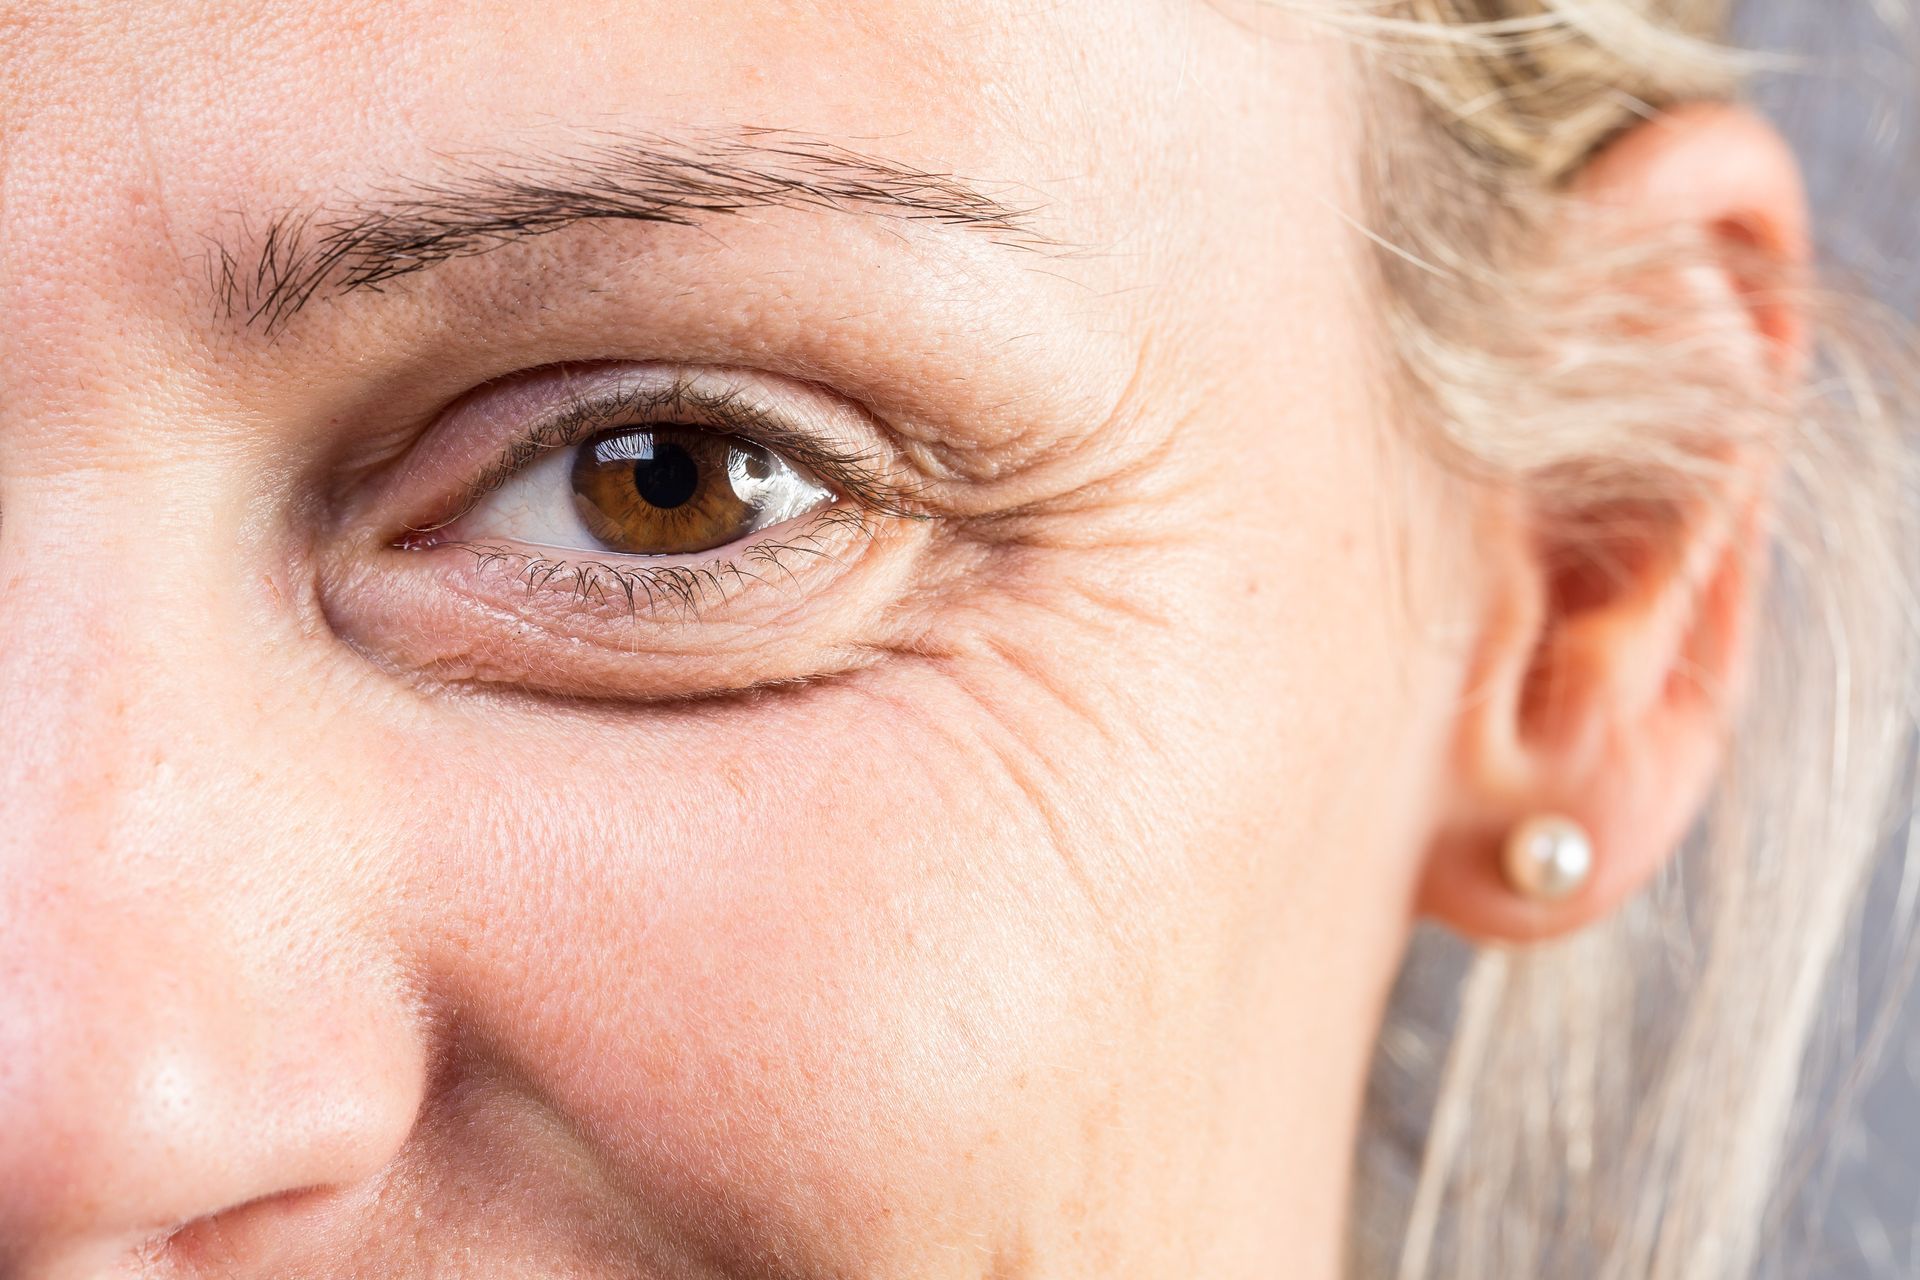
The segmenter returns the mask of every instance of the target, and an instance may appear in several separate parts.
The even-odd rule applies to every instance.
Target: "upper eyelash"
[[[896,475],[879,452],[842,451],[793,425],[737,388],[716,390],[682,377],[665,386],[642,386],[579,394],[535,422],[496,457],[479,478],[467,486],[448,515],[407,531],[409,536],[434,532],[458,521],[483,499],[522,471],[543,451],[572,446],[602,430],[674,421],[692,413],[699,425],[743,438],[803,467],[834,489],[879,514],[923,519],[925,513],[914,504],[915,487]]]

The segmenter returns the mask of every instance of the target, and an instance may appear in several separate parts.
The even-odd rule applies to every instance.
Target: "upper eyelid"
[[[918,486],[898,472],[881,450],[848,450],[799,425],[738,385],[716,387],[694,377],[680,376],[663,386],[640,383],[571,391],[560,405],[536,417],[516,438],[500,450],[477,478],[465,486],[451,509],[427,522],[408,527],[408,535],[433,532],[458,521],[486,497],[524,470],[543,452],[575,444],[601,431],[620,427],[679,421],[742,437],[811,472],[830,487],[878,513],[919,519],[927,513],[917,502]]]

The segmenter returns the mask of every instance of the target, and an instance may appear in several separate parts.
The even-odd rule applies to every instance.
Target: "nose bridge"
[[[106,487],[92,495],[85,477],[67,477],[58,483],[0,484],[0,538],[0,807],[0,867],[17,883],[47,871],[82,879],[105,867],[122,876],[138,870],[163,876],[184,869],[187,853],[164,828],[168,787],[184,764],[199,759],[201,769],[213,768],[219,754],[210,738],[214,727],[231,723],[212,702],[220,693],[191,658],[217,641],[207,609],[184,609],[164,583],[177,582],[187,591],[186,563],[201,553],[158,536],[141,548],[137,533],[154,521]]]
[[[0,840],[32,838],[19,824],[53,816],[106,816],[85,797],[108,791],[133,739],[125,732],[130,697],[147,686],[121,620],[111,611],[86,603],[87,585],[62,576],[62,566],[31,564],[35,557],[58,553],[57,547],[28,547],[13,535],[32,513],[9,506],[0,509],[9,527],[0,532],[0,736],[0,792],[10,816]],[[77,844],[87,833],[69,827],[68,845]]]
[[[327,875],[329,838],[355,839],[330,821],[288,744],[300,726],[275,723],[288,701],[259,696],[268,678],[224,610],[204,604],[209,583],[231,579],[233,542],[194,534],[141,550],[126,529],[153,528],[153,519],[26,497],[7,507],[0,529],[0,1275],[21,1258],[89,1242],[128,1241],[284,1192],[353,1184],[383,1168],[409,1132],[423,1080],[423,1054],[396,962],[385,967]]]

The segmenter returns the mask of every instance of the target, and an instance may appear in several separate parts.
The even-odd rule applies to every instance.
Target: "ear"
[[[1524,493],[1493,494],[1484,510],[1478,545],[1490,586],[1454,740],[1450,793],[1430,850],[1417,902],[1420,912],[1478,940],[1532,941],[1577,931],[1636,894],[1674,853],[1700,812],[1723,758],[1726,733],[1745,685],[1746,655],[1763,561],[1770,463],[1754,446],[1729,445],[1700,492],[1671,501],[1613,505],[1545,517]],[[1747,278],[1757,259],[1774,279],[1795,276],[1808,259],[1806,209],[1797,163],[1773,129],[1739,107],[1681,109],[1642,126],[1597,157],[1571,190],[1578,207],[1602,215],[1614,234],[1660,236],[1686,231],[1725,251],[1660,283],[1681,312],[1709,301],[1740,315],[1736,373],[1785,387],[1800,380],[1806,319],[1790,303]],[[1542,814],[1564,816],[1583,824],[1594,841],[1594,869],[1584,888],[1560,902],[1537,902],[1514,892],[1502,875],[1500,849],[1513,826]]]

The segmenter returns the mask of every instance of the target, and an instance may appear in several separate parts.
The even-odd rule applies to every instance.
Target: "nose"
[[[17,574],[0,589],[0,889],[0,1278],[107,1274],[75,1259],[126,1257],[163,1239],[192,1240],[194,1224],[295,1215],[376,1177],[406,1141],[421,1097],[425,1053],[397,962],[387,964],[342,876],[366,852],[341,839],[324,782],[277,742],[275,728],[240,667],[201,650],[193,663],[176,659],[212,637],[181,616],[150,638],[45,581],[27,584]]]

